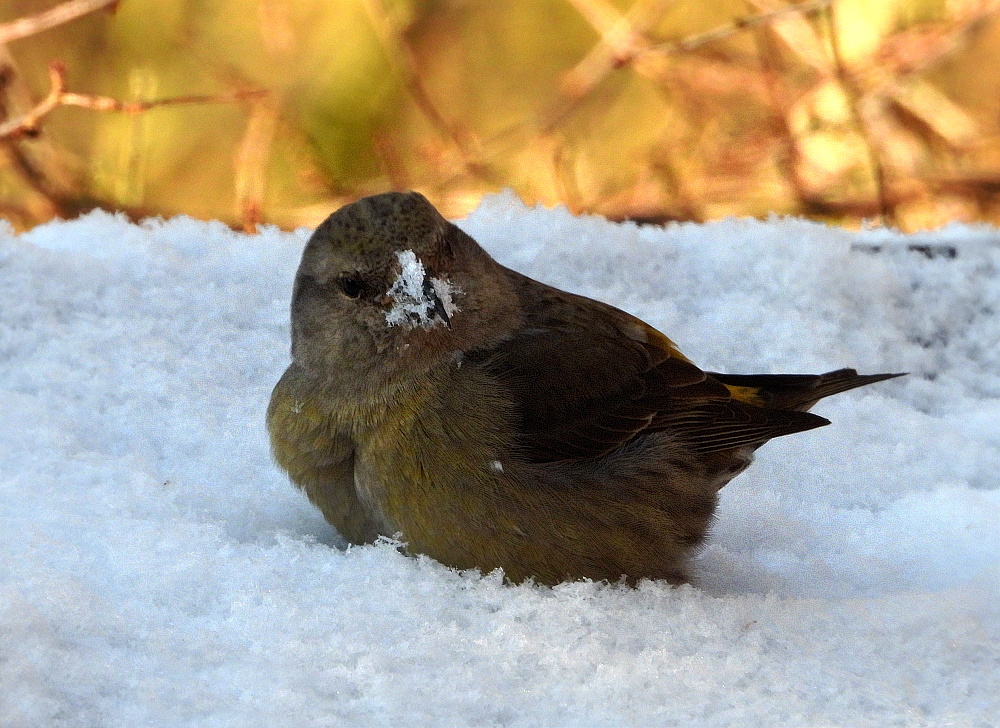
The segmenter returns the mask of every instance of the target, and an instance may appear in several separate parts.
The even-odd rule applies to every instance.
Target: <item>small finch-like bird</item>
[[[552,584],[571,579],[687,581],[687,560],[710,526],[719,489],[749,465],[755,450],[770,439],[828,424],[828,420],[805,411],[825,396],[900,375],[860,375],[848,368],[818,375],[729,375],[705,372],[690,362],[664,334],[615,307],[543,284],[498,264],[469,236],[447,221],[421,194],[386,193],[351,203],[331,215],[308,240],[295,281],[291,307],[292,362],[273,391],[267,417],[275,459],[338,531],[352,543],[366,543],[383,536],[400,538],[409,552],[425,554],[456,568],[502,569],[508,580]]]

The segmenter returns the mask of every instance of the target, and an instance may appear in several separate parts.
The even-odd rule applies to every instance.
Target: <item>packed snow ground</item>
[[[830,398],[815,409],[834,425],[769,443],[751,469],[724,489],[717,525],[697,562],[700,586],[566,584],[555,588],[504,585],[496,574],[456,573],[429,560],[403,557],[389,545],[348,548],[271,462],[263,420],[268,394],[288,361],[288,305],[293,274],[308,231],[247,236],[186,218],[135,225],[103,212],[0,239],[0,725],[9,728],[52,726],[582,726],[993,726],[1000,706],[1000,231],[960,226],[911,237],[874,230],[856,234],[793,219],[642,228],[526,207],[507,194],[490,197],[462,225],[502,262],[549,283],[614,303],[660,327],[704,368],[736,372],[818,372],[849,365],[866,372],[911,371],[911,376]]]

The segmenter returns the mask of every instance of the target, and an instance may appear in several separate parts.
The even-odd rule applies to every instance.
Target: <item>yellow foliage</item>
[[[263,89],[268,99],[166,105],[131,114],[57,108],[40,121],[41,138],[9,137],[7,161],[0,166],[0,205],[18,225],[99,205],[140,215],[186,213],[248,226],[262,220],[292,226],[314,222],[345,199],[392,188],[418,188],[450,214],[463,214],[484,192],[510,186],[528,199],[616,217],[704,219],[713,215],[797,212],[847,222],[884,215],[889,223],[929,220],[939,192],[942,210],[966,218],[992,219],[998,206],[987,191],[1000,157],[1000,29],[993,0],[728,0],[719,3],[655,0],[250,0],[122,0],[115,14],[97,12],[9,44],[9,81],[0,99],[12,124],[48,92],[46,68],[54,57],[66,61],[69,91],[130,101]],[[0,0],[0,17],[12,19],[49,9],[57,2]]]

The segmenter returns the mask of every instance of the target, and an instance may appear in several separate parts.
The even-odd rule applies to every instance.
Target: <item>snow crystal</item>
[[[423,264],[412,250],[396,252],[402,270],[386,294],[393,299],[393,305],[386,314],[386,321],[389,326],[399,325],[408,328],[422,327],[429,328],[440,325],[447,325],[451,316],[459,310],[452,297],[462,292],[445,279],[427,276]]]

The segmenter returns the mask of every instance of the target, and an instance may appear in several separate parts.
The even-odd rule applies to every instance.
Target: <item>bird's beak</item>
[[[438,318],[444,323],[446,327],[451,328],[450,318],[443,303],[439,297],[434,287],[429,275],[425,275],[422,284],[422,290],[426,300],[432,304],[432,310],[431,315]]]

